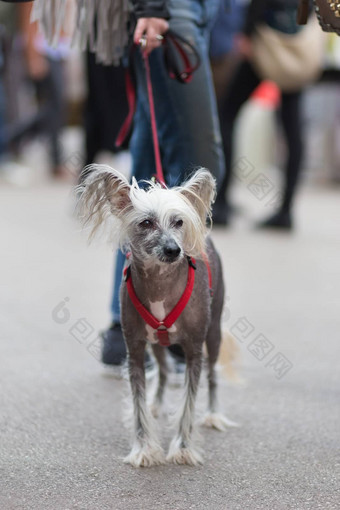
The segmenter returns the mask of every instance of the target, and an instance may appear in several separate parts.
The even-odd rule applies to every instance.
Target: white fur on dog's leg
[[[165,464],[165,455],[163,450],[161,446],[156,443],[151,444],[149,443],[143,444],[136,442],[133,447],[130,453],[124,460],[125,463],[128,463],[135,467],[149,467],[157,465]]]
[[[224,431],[229,427],[238,427],[239,425],[226,417],[220,413],[211,412],[207,412],[202,421],[202,425],[209,428],[213,428],[220,431]]]
[[[173,463],[182,465],[185,464],[195,466],[199,464],[203,464],[203,460],[201,455],[199,451],[191,445],[183,447],[181,438],[175,437],[171,442],[166,460]]]

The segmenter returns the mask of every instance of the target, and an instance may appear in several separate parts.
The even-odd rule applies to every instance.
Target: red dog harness
[[[157,331],[157,334],[160,345],[165,346],[169,346],[170,344],[168,334],[168,329],[174,324],[185,308],[191,296],[193,290],[195,278],[195,272],[196,268],[195,264],[195,260],[188,257],[188,277],[186,286],[180,299],[172,310],[163,321],[160,321],[149,312],[140,301],[136,294],[131,277],[131,270],[129,266],[124,269],[124,278],[126,283],[129,296],[137,311],[147,324]]]
[[[175,306],[167,316],[161,321],[154,317],[145,307],[140,301],[136,294],[133,284],[131,274],[131,269],[128,265],[124,270],[124,279],[126,283],[129,296],[136,310],[147,324],[157,331],[157,335],[160,345],[165,347],[170,345],[168,331],[182,313],[190,299],[194,287],[195,277],[196,263],[195,259],[188,257],[188,277],[186,286],[181,297]],[[204,259],[208,272],[210,293],[212,297],[212,281],[210,265],[206,256],[205,255]]]

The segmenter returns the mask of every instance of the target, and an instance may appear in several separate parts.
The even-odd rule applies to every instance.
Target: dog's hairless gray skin
[[[196,464],[202,462],[200,454],[194,446],[192,440],[195,402],[201,370],[203,345],[205,341],[208,357],[209,398],[206,425],[221,429],[232,423],[218,413],[216,398],[216,377],[215,368],[221,340],[221,329],[220,324],[224,295],[224,288],[221,261],[210,238],[206,238],[206,217],[210,210],[215,191],[215,181],[206,169],[199,170],[189,181],[175,191],[156,188],[149,194],[139,189],[136,183],[130,187],[127,182],[118,172],[101,170],[95,167],[94,171],[84,182],[82,199],[89,211],[88,216],[92,221],[97,214],[103,220],[105,203],[110,203],[110,212],[120,218],[131,255],[127,262],[130,266],[132,282],[140,302],[159,320],[163,320],[178,302],[186,286],[188,275],[188,255],[194,254],[196,259],[195,283],[191,297],[182,313],[168,332],[171,344],[180,344],[185,354],[186,364],[186,392],[184,406],[177,433],[170,446],[167,460],[180,464]],[[123,331],[128,350],[130,380],[134,403],[135,439],[132,450],[126,461],[135,466],[149,466],[162,463],[165,459],[153,427],[151,413],[146,404],[145,388],[144,355],[146,343],[150,342],[159,366],[159,381],[152,408],[153,414],[157,415],[163,399],[167,376],[165,348],[157,344],[157,332],[146,324],[133,305],[123,281],[121,288],[121,315]],[[210,293],[208,269],[201,253],[187,253],[201,248],[187,248],[190,228],[192,237],[202,238],[202,245],[209,261],[212,277],[212,298]]]

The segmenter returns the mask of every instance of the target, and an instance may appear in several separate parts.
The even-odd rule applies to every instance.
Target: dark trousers
[[[260,83],[261,79],[248,61],[244,60],[240,64],[235,73],[232,79],[223,104],[219,110],[222,136],[226,162],[226,174],[217,198],[218,202],[228,201],[227,196],[231,180],[233,155],[233,137],[235,121],[241,107]],[[301,115],[301,91],[291,93],[282,93],[282,99],[279,114],[288,151],[284,169],[285,175],[285,186],[281,208],[284,211],[289,211],[291,206],[299,176],[301,167],[303,151],[302,126]]]
[[[85,115],[86,149],[86,164],[92,164],[97,153],[104,150],[109,151],[114,153],[120,150],[116,148],[115,143],[116,138],[128,112],[128,108],[125,85],[125,72],[122,66],[105,66],[97,63],[95,55],[87,51],[87,73],[88,95],[86,106]],[[127,149],[128,140],[123,148]]]

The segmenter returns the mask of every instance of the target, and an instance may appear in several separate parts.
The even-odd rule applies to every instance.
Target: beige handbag
[[[295,34],[287,34],[272,28],[267,25],[260,25],[256,30],[252,40],[252,45],[253,49],[251,62],[261,78],[275,82],[283,92],[291,92],[300,90],[317,79],[322,71],[322,65],[324,49],[324,34],[320,29],[317,20],[314,15],[307,25],[301,28],[299,32]]]

